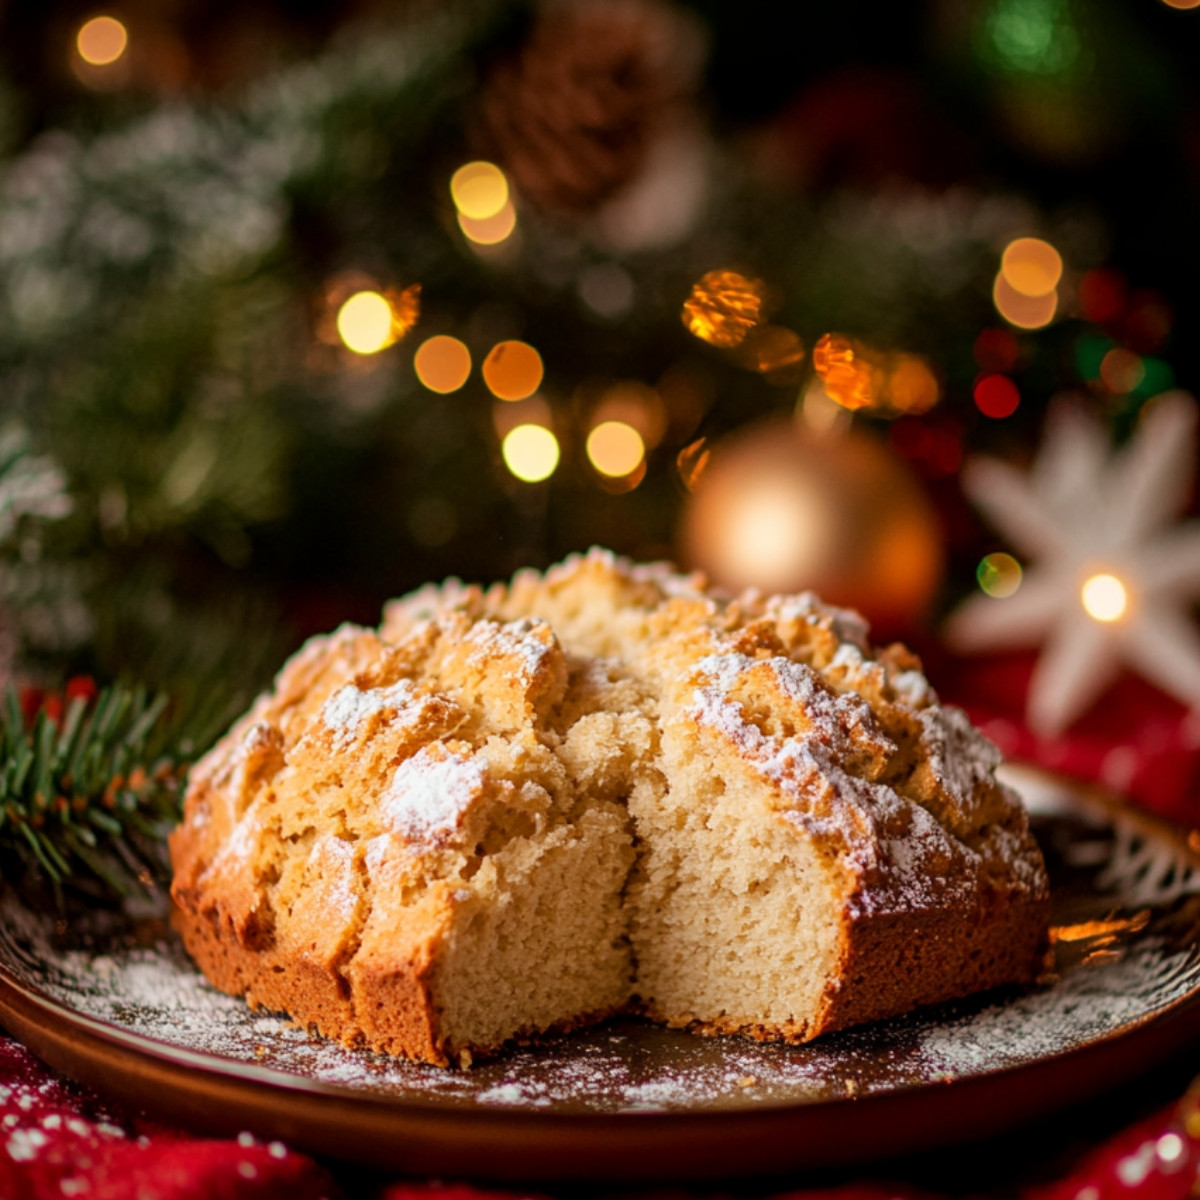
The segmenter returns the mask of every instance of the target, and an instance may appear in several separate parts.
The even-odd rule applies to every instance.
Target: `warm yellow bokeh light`
[[[641,464],[645,455],[645,446],[641,435],[630,425],[620,421],[610,420],[598,424],[589,434],[586,445],[587,456],[595,469],[602,474],[614,478],[619,478],[632,474]]]
[[[498,399],[509,401],[521,400],[533,394],[541,385],[544,372],[541,356],[535,348],[524,342],[516,340],[507,340],[496,344],[489,353],[482,364],[482,372],[486,385]]]
[[[418,348],[414,357],[414,369],[420,382],[429,390],[442,394],[448,394],[461,388],[468,379],[471,368],[471,357],[468,347],[459,339],[446,335],[437,335],[427,339]]]
[[[511,235],[516,225],[516,211],[510,200],[499,212],[489,217],[481,219],[470,218],[461,213],[458,216],[458,223],[464,235],[473,243],[480,246],[492,246],[501,243]]]
[[[500,214],[509,203],[509,189],[507,180],[502,170],[494,164],[484,161],[476,161],[459,168],[452,177],[450,187],[452,197],[459,214],[471,221],[485,221]]]
[[[394,342],[393,311],[387,299],[380,293],[373,291],[360,291],[348,298],[339,309],[336,322],[339,336],[348,349],[356,353],[366,355],[377,353]]]
[[[1088,578],[1082,586],[1080,596],[1083,607],[1089,616],[1098,621],[1105,622],[1114,622],[1124,615],[1128,607],[1128,595],[1126,587],[1117,576],[1107,573],[1099,573]]]
[[[1007,553],[1000,552],[987,555],[980,563],[977,569],[977,578],[980,588],[986,595],[998,599],[1008,598],[1017,592],[1022,583],[1023,571],[1019,562]]]
[[[1200,0],[1163,0],[1163,3],[1168,7],[1179,10],[1190,10],[1200,8]]]
[[[1016,291],[1008,281],[1005,274],[997,274],[993,290],[993,299],[997,310],[1001,317],[1010,324],[1021,329],[1038,329],[1049,325],[1056,315],[1058,303],[1058,293],[1052,290],[1046,295],[1031,297]]]
[[[520,480],[531,483],[543,481],[551,476],[557,467],[560,456],[559,443],[553,432],[543,426],[532,424],[523,424],[515,427],[504,437],[501,447],[503,459],[510,472]]]
[[[120,59],[128,47],[128,33],[123,23],[111,16],[97,16],[85,22],[80,28],[76,37],[76,49],[81,59],[93,66],[108,66]]]
[[[1033,298],[1045,296],[1055,290],[1063,275],[1063,261],[1058,251],[1046,241],[1030,237],[1015,239],[1008,245],[1003,254],[1001,264],[1001,273],[1015,292]]]

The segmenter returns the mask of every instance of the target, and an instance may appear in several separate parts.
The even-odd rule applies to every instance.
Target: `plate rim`
[[[391,1170],[445,1175],[449,1154],[453,1174],[486,1180],[528,1181],[601,1180],[618,1181],[749,1177],[846,1162],[848,1149],[859,1162],[979,1137],[979,1105],[1001,1118],[988,1124],[989,1134],[1027,1121],[1097,1091],[1110,1090],[1154,1065],[1200,1031],[1200,984],[1151,1013],[1133,1018],[1115,1031],[1035,1059],[933,1084],[906,1083],[884,1092],[797,1102],[767,1101],[743,1108],[665,1109],[591,1113],[480,1105],[438,1096],[393,1096],[310,1078],[133,1032],[77,1009],[25,982],[0,956],[0,1022],[36,1055],[61,1073],[144,1112],[152,1095],[155,1110],[190,1128],[231,1135],[246,1129],[308,1151]],[[1184,828],[1094,787],[1042,769],[1019,765],[1019,772],[1061,786],[1076,800],[1149,826],[1170,839],[1200,868],[1200,853]],[[312,1135],[304,1110],[318,1106],[335,1118],[326,1136]],[[990,1094],[1023,1096],[1022,1104],[998,1105]],[[155,1087],[170,1076],[176,1089],[164,1099]],[[206,1105],[218,1093],[226,1106],[213,1113]],[[875,1128],[874,1140],[862,1141],[863,1125]]]

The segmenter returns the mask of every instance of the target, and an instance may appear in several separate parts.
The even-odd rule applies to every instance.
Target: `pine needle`
[[[21,887],[37,881],[50,884],[57,896],[73,890],[114,900],[139,892],[150,893],[166,879],[165,835],[179,818],[185,771],[199,744],[190,726],[174,709],[168,696],[119,684],[103,690],[92,700],[76,695],[58,720],[41,710],[28,725],[19,698],[10,688],[0,704],[0,879]]]

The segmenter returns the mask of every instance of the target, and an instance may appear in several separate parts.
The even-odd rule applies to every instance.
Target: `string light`
[[[450,187],[452,198],[460,216],[474,222],[483,222],[500,214],[509,205],[509,188],[507,179],[502,170],[494,164],[484,161],[475,161],[460,167],[451,178]]]
[[[1083,608],[1088,615],[1099,622],[1110,623],[1119,620],[1127,610],[1129,601],[1126,587],[1118,577],[1109,573],[1098,573],[1088,578],[1081,587],[1080,598]]]
[[[986,595],[998,599],[1007,598],[1015,594],[1021,585],[1023,577],[1023,570],[1019,562],[1008,553],[999,552],[987,555],[980,563],[976,573],[979,587]]]
[[[727,349],[740,345],[763,317],[766,288],[761,280],[753,279],[732,270],[715,270],[707,273],[695,284],[683,306],[681,316],[685,327],[696,337],[712,345]]]
[[[655,447],[661,442],[668,429],[669,417],[662,397],[658,391],[637,380],[622,380],[604,388],[592,407],[588,423],[591,428],[606,422],[619,422],[631,427],[639,436],[645,448]],[[586,402],[588,387],[580,388],[578,398]]]
[[[688,491],[694,492],[699,484],[703,474],[711,459],[711,452],[707,438],[701,437],[684,447],[677,456],[676,464],[681,480]]]
[[[919,415],[931,410],[940,400],[940,386],[932,370],[925,361],[915,355],[901,354],[894,359],[887,382],[888,401],[891,408],[902,414]]]
[[[460,228],[469,241],[480,247],[489,247],[498,245],[506,240],[515,230],[517,217],[515,208],[510,200],[497,213],[485,218],[472,218],[460,212],[457,217]]]
[[[587,437],[586,452],[589,460],[595,469],[603,475],[613,478],[620,478],[631,475],[642,465],[645,455],[645,445],[639,432],[630,425],[620,421],[611,420],[602,422],[593,428]]]
[[[440,394],[447,394],[459,390],[467,381],[471,368],[471,356],[468,348],[461,340],[447,335],[436,335],[425,340],[418,348],[414,356],[414,370],[421,383],[430,390]]]
[[[126,52],[128,45],[128,33],[124,24],[112,16],[102,15],[87,20],[79,29],[76,38],[76,50],[82,60],[90,66],[105,67],[116,63]]]
[[[559,443],[553,432],[544,426],[533,424],[521,424],[509,431],[502,441],[501,450],[505,465],[514,476],[524,482],[534,483],[543,481],[551,476],[557,468],[560,456]]]
[[[1001,261],[1001,273],[1013,290],[1022,295],[1033,298],[1045,296],[1055,290],[1063,275],[1063,261],[1058,251],[1049,243],[1037,238],[1025,237],[1014,240],[1004,250]]]
[[[544,369],[541,357],[537,350],[527,343],[516,340],[507,340],[496,344],[488,354],[482,365],[482,373],[486,385],[499,400],[518,401],[530,396],[540,387],[544,374]]]
[[[1050,324],[1056,315],[1058,304],[1058,293],[1053,290],[1041,296],[1031,297],[1016,290],[1002,272],[996,276],[993,291],[993,301],[1000,316],[1014,327],[1031,330],[1042,328]]]
[[[911,354],[874,348],[840,334],[824,334],[813,348],[813,366],[822,383],[825,395],[848,411],[870,409],[882,416],[919,415],[932,409],[940,398],[940,384],[926,360]]]
[[[1099,366],[1099,378],[1107,389],[1115,394],[1125,394],[1135,391],[1141,385],[1146,374],[1145,366],[1141,357],[1135,353],[1124,348],[1116,347],[1106,352]]]
[[[802,366],[805,356],[805,349],[802,339],[791,329],[776,325],[767,325],[752,330],[739,348],[739,360],[742,365],[763,375],[773,384],[792,384],[798,382],[802,375]]]
[[[1020,394],[1012,380],[1001,374],[985,375],[976,382],[973,392],[974,401],[980,412],[991,419],[1003,419],[1013,414],[1018,408],[1020,401]]]
[[[976,339],[973,346],[974,358],[981,371],[992,373],[1002,373],[1011,371],[1016,365],[1020,348],[1016,337],[1010,330],[994,328],[983,330]]]
[[[339,336],[347,348],[363,356],[377,353],[394,343],[395,337],[393,326],[394,313],[385,295],[375,291],[360,291],[349,297],[339,308],[336,323]]]
[[[813,366],[823,382],[826,393],[842,407],[852,411],[874,406],[876,398],[872,366],[866,359],[861,347],[848,338],[837,334],[824,334],[813,349]]]

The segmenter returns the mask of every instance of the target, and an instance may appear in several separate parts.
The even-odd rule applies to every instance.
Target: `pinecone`
[[[546,213],[578,217],[593,211],[637,176],[655,138],[693,86],[700,58],[697,34],[690,21],[672,9],[651,0],[586,0],[544,7],[524,44],[512,55],[497,62],[485,80],[480,101],[479,134],[482,150],[498,159],[526,201]]]

